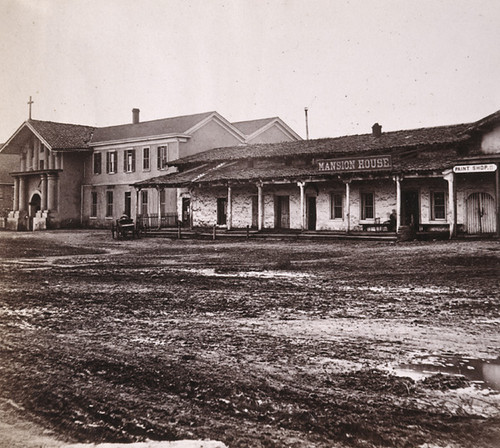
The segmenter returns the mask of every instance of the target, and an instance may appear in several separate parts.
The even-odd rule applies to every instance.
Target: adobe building
[[[5,227],[5,220],[9,212],[12,208],[14,189],[14,178],[9,173],[17,169],[19,162],[18,156],[14,155],[0,154],[0,227]],[[4,144],[0,144],[0,150],[3,145]]]
[[[278,230],[349,233],[376,232],[395,232],[412,236],[499,235],[500,192],[499,179],[500,149],[500,111],[474,123],[382,133],[381,125],[375,124],[369,134],[324,139],[218,148],[171,162],[180,172],[149,179],[135,184],[135,188],[182,188],[182,195],[192,201],[192,227],[218,226],[227,230],[250,227],[259,231]]]
[[[133,109],[132,123],[101,128],[28,119],[14,134],[0,150],[0,154],[15,154],[20,158],[19,167],[11,173],[13,177],[13,192],[12,207],[7,219],[7,228],[19,230],[39,230],[49,228],[80,226],[95,227],[111,227],[111,222],[124,214],[131,216],[141,215],[151,226],[175,224],[178,217],[176,189],[159,188],[136,190],[130,184],[173,171],[169,164],[178,158],[194,155],[214,147],[245,145],[255,142],[299,141],[299,136],[278,117],[233,123],[229,122],[217,112],[212,112],[141,122],[138,109]],[[185,204],[185,212],[189,212],[189,204]]]

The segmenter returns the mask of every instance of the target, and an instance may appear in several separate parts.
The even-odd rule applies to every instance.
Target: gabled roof
[[[19,152],[19,145],[26,141],[32,133],[48,148],[52,150],[90,150],[89,142],[95,129],[95,127],[79,125],[36,120],[26,120],[9,139],[0,150],[3,154],[14,154]]]
[[[235,127],[240,130],[243,134],[247,136],[252,134],[263,127],[271,123],[279,117],[273,117],[271,118],[267,118],[251,120],[230,123]]]
[[[465,132],[482,131],[491,129],[491,127],[498,125],[500,122],[500,110],[493,113],[473,123],[469,124],[465,131]]]
[[[127,124],[105,127],[96,129],[92,141],[93,144],[143,138],[158,136],[173,135],[181,135],[185,134],[192,128],[204,120],[215,115],[219,115],[214,111],[203,113],[160,119],[132,124]]]
[[[89,144],[93,133],[95,131],[95,127],[46,121],[33,120],[29,120],[25,123],[31,128],[40,136],[42,140],[46,142],[49,148],[54,150],[71,149],[86,149],[91,148]]]
[[[322,157],[349,154],[361,154],[367,152],[379,153],[402,148],[413,148],[441,144],[458,143],[466,140],[470,137],[464,133],[469,125],[465,124],[389,132],[383,133],[380,137],[376,137],[371,134],[356,135],[333,138],[288,142],[219,148],[214,149],[188,157],[176,160],[174,164],[178,166],[246,159],[301,156],[305,155]]]

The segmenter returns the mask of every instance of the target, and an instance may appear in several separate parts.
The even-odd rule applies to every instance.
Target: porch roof
[[[328,172],[320,172],[316,166],[312,163],[302,166],[291,166],[271,164],[263,167],[248,167],[242,161],[223,162],[219,164],[205,164],[180,172],[164,175],[136,183],[134,186],[144,188],[157,186],[166,188],[185,187],[194,184],[213,184],[231,182],[240,183],[266,181],[296,181],[312,179],[317,181],[322,179],[362,177],[389,177],[393,174],[398,173],[417,174],[440,173],[452,167],[464,159],[458,157],[453,148],[440,151],[436,150],[431,152],[408,155],[404,153],[393,155],[393,165],[391,169],[368,172],[350,172],[346,173]]]

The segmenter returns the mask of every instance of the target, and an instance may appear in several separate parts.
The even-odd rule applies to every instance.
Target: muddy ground
[[[35,233],[0,232],[0,417],[0,446],[14,446],[12,439],[23,440],[19,447],[49,447],[61,442],[127,442],[147,440],[205,439],[220,440],[231,447],[500,447],[500,396],[496,390],[471,384],[466,378],[434,375],[422,380],[398,376],[391,369],[429,354],[494,359],[500,356],[500,245],[498,241],[415,242],[401,243],[374,242],[206,241],[151,239],[113,241],[107,231],[55,231]]]

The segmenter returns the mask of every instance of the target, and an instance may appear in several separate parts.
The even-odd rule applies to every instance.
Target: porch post
[[[43,211],[47,210],[47,177],[45,174],[41,174],[41,191],[42,195],[41,202],[41,210]]]
[[[228,187],[228,191],[227,210],[227,230],[231,230],[232,226],[232,188],[229,184]]]
[[[157,191],[158,205],[157,203],[158,219],[158,229],[162,228],[161,227],[161,193],[162,189],[158,186],[156,186]]]
[[[396,183],[396,212],[397,216],[396,223],[396,232],[398,232],[401,225],[401,179],[399,175],[395,175],[394,179]]]
[[[13,202],[13,211],[18,211],[19,209],[19,185],[20,181],[19,177],[16,176],[14,179],[14,183]]]
[[[496,177],[496,229],[496,234],[500,239],[500,161],[498,164],[497,162]]]
[[[260,182],[258,185],[257,183],[258,193],[258,230],[261,231],[263,227],[263,186]]]
[[[297,182],[298,187],[299,185],[300,191],[300,208],[301,226],[301,230],[305,230],[306,226],[305,220],[306,222],[305,203],[305,182]]]
[[[350,181],[344,181],[345,185],[345,195],[346,197],[344,207],[344,212],[346,220],[346,233],[350,233]]]
[[[140,202],[139,204],[140,198],[140,194],[141,188],[136,188],[136,199],[135,208],[136,224],[140,214],[139,212],[140,210]]]
[[[453,171],[445,172],[444,178],[448,183],[448,213],[447,220],[450,226],[450,238],[456,235],[455,234],[456,221],[455,206],[454,175]]]
[[[18,211],[22,211],[26,210],[26,178],[22,175],[19,179],[19,185],[18,206]]]

